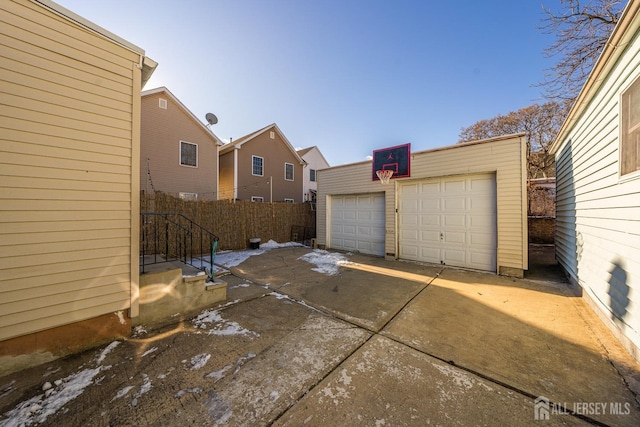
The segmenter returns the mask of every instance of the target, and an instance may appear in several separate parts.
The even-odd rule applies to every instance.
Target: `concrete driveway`
[[[0,426],[40,423],[44,425],[240,425],[361,425],[365,426],[402,425],[640,425],[640,367],[629,357],[580,298],[547,267],[523,280],[470,271],[348,254],[335,254],[343,258],[334,274],[314,267],[311,248],[289,247],[267,251],[230,269],[227,304],[204,311],[193,319],[157,329],[139,328],[132,339],[0,378]]]

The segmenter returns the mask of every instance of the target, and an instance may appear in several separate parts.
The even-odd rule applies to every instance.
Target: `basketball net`
[[[388,184],[390,181],[390,179],[394,172],[393,170],[388,169],[386,170],[378,170],[377,169],[376,174],[382,184]]]

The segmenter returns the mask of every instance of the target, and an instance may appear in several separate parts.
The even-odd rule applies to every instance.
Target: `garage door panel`
[[[417,242],[418,241],[418,237],[419,231],[417,230],[402,230],[400,231],[401,239],[408,242],[411,241]]]
[[[332,248],[383,256],[385,243],[385,217],[384,210],[385,202],[384,193],[338,196],[331,196],[331,212],[330,216],[331,226],[331,235],[330,247]]]
[[[440,189],[441,183],[437,181],[434,181],[430,182],[425,182],[421,183],[419,187],[420,189],[419,194],[427,192],[430,193],[439,193]]]
[[[417,260],[427,262],[436,263],[440,263],[441,258],[442,258],[440,249],[422,247],[420,250],[420,255]]]
[[[420,224],[423,226],[435,226],[439,227],[441,224],[441,219],[442,219],[440,214],[423,214],[420,218]],[[417,220],[416,223],[417,225]]]
[[[465,186],[466,182],[465,179],[449,179],[444,182],[443,187],[445,194],[456,193],[463,193],[465,190]]]
[[[443,252],[444,263],[447,265],[457,266],[464,267],[466,263],[466,251],[461,249],[444,249]]]
[[[399,222],[399,256],[407,259],[495,271],[497,251],[496,222],[496,191],[495,176],[491,174],[467,176],[435,178],[418,184],[421,192],[415,193],[416,182],[409,184],[408,192],[405,191],[405,184],[401,184],[399,190],[399,217],[404,219]],[[404,217],[406,206],[415,206],[416,202],[422,209],[418,212],[413,212],[410,220]]]
[[[423,200],[419,201],[420,209],[422,211],[429,211],[433,210],[436,211],[440,210],[441,206],[441,200],[437,199],[425,199],[427,200]]]
[[[418,216],[415,214],[405,214],[400,216],[399,221],[401,227],[404,225],[414,225],[414,226],[418,224]]]
[[[419,253],[419,249],[418,246],[412,245],[405,245],[405,246],[401,248],[400,256],[403,258],[407,259],[413,259],[417,258]]]
[[[455,210],[459,210],[464,211],[466,208],[466,200],[463,198],[447,198],[443,200],[443,209],[449,211]]]
[[[443,220],[443,224],[444,228],[453,228],[457,229],[465,227],[467,222],[467,215],[464,213],[449,213],[444,216]]]
[[[466,233],[464,232],[445,232],[447,233],[443,233],[442,238],[443,244],[465,244],[466,242]]]
[[[493,180],[489,180],[485,178],[469,178],[470,191],[477,193],[484,193],[489,194],[493,193],[495,186]]]
[[[424,230],[419,233],[420,237],[420,241],[425,242],[439,242],[440,240],[440,232],[438,231],[432,231]]]

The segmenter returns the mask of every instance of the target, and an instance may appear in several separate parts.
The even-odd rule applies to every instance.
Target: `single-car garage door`
[[[330,239],[330,248],[360,252],[367,254],[384,256],[385,244],[385,216],[384,212],[385,198],[384,193],[331,196],[330,208],[331,212],[330,220],[331,224]]]
[[[492,271],[496,272],[497,240],[496,188],[495,175],[491,174],[458,176],[403,183],[399,186],[399,258]]]

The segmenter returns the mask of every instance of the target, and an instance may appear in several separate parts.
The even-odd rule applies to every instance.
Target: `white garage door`
[[[372,194],[343,195],[331,197],[331,217],[330,248],[360,252],[367,254],[384,256],[385,244],[385,221],[384,208],[385,200],[384,193],[376,193]]]
[[[400,184],[400,189],[398,214],[399,218],[399,258],[492,271],[496,272],[497,240],[496,190],[495,175],[490,174],[440,178]]]

